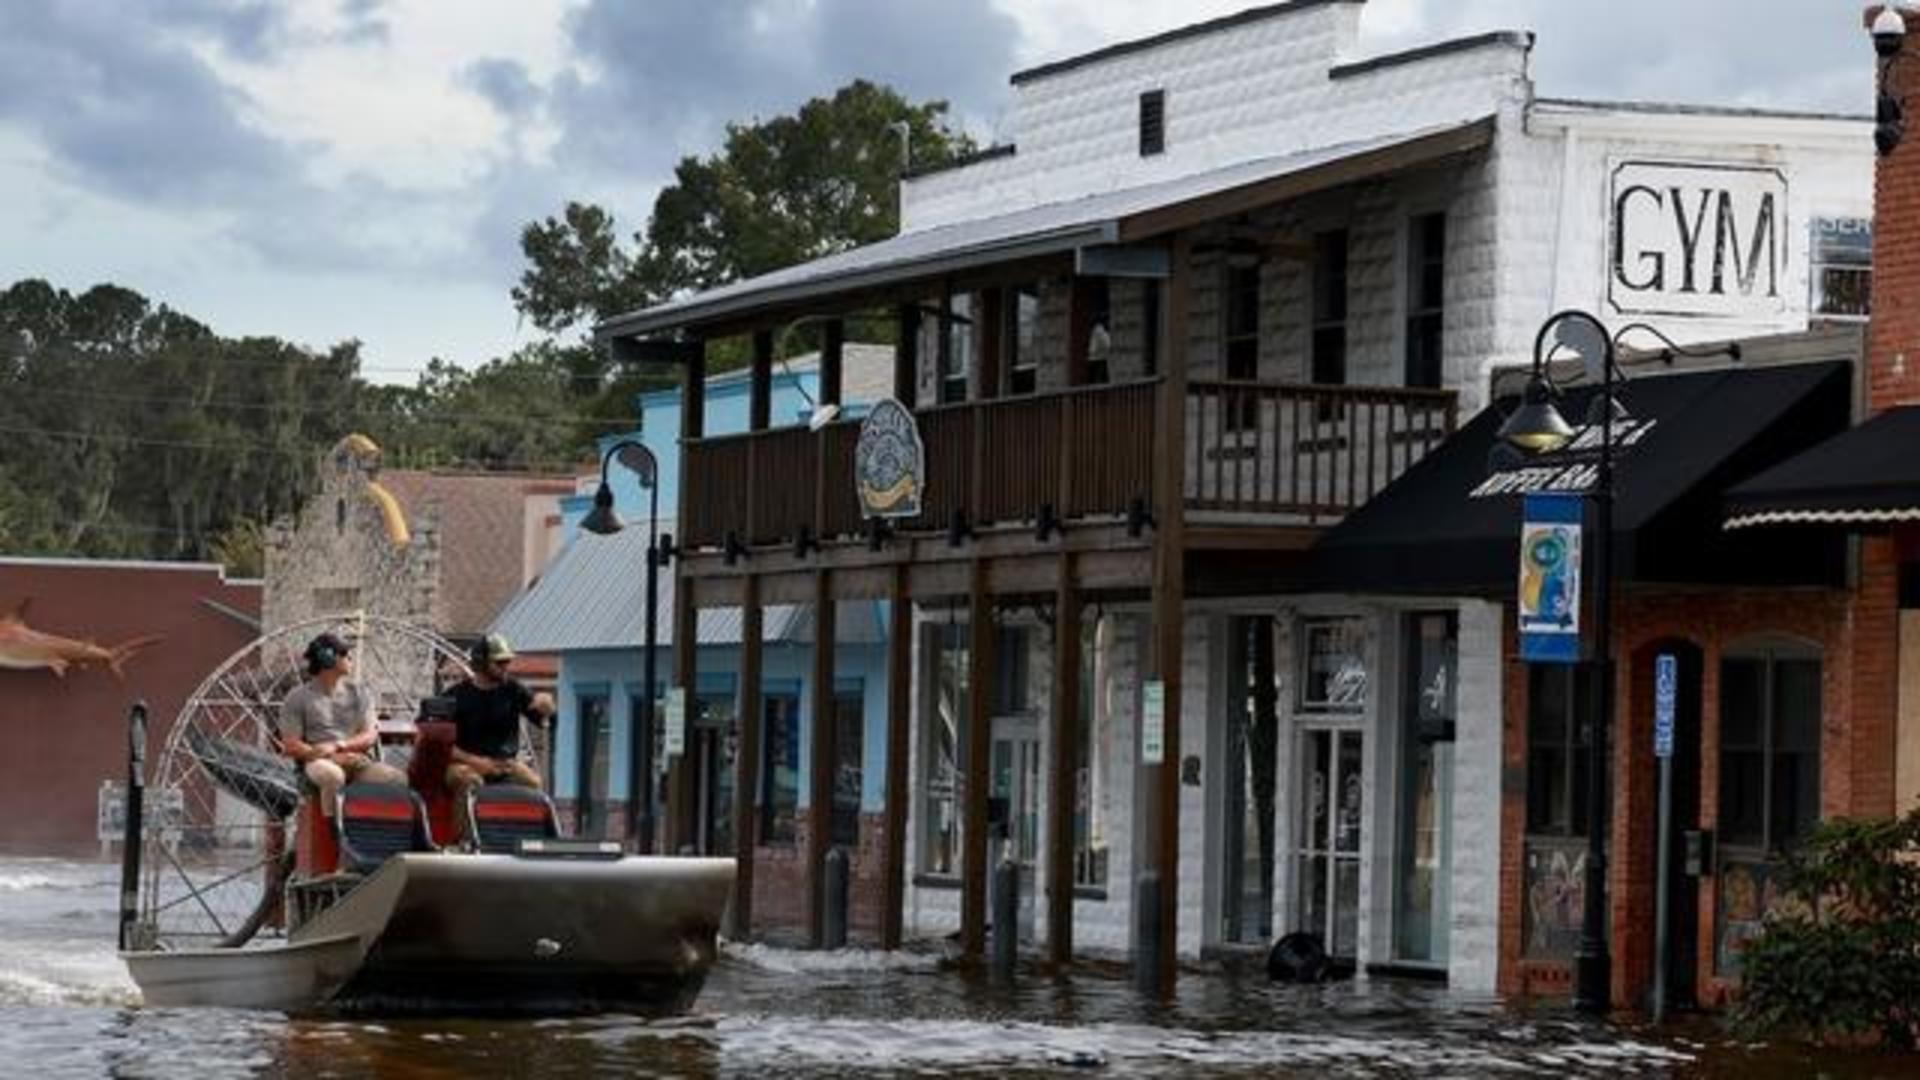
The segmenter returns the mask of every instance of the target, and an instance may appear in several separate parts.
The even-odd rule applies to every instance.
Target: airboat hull
[[[359,969],[365,953],[360,937],[349,934],[305,940],[299,943],[246,949],[221,948],[174,951],[125,952],[121,954],[147,1005],[154,1007],[206,1006],[294,1011],[331,998]]]
[[[234,1005],[291,1011],[521,1013],[627,1012],[662,1016],[687,1011],[699,994],[715,956],[719,919],[727,904],[735,866],[727,859],[629,856],[611,860],[452,854],[402,854],[391,859],[344,896],[296,930],[285,946],[196,952],[191,965],[167,962],[183,953],[128,954],[129,967],[150,1005]],[[226,978],[259,984],[253,991],[239,991],[223,983]]]

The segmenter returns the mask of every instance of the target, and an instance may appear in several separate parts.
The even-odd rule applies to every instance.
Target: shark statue
[[[116,646],[108,647],[34,630],[25,623],[24,618],[28,604],[23,601],[14,612],[0,616],[0,669],[30,670],[44,668],[63,678],[69,668],[82,669],[91,666],[104,666],[118,677],[124,677],[123,665],[130,657],[160,641],[158,635],[135,638]]]

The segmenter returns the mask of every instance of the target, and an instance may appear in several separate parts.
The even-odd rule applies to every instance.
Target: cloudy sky
[[[859,75],[891,83],[913,98],[946,97],[977,136],[990,141],[1003,119],[1011,70],[1250,6],[1250,0],[585,0],[118,0],[111,2],[0,1],[0,283],[34,275],[73,289],[111,280],[200,317],[226,334],[272,333],[317,346],[358,337],[373,378],[400,380],[436,355],[470,366],[529,339],[506,295],[519,270],[518,228],[575,197],[603,202],[631,232],[678,156],[711,150],[726,120],[776,114]],[[1536,75],[1542,94],[1865,111],[1871,103],[1871,52],[1859,25],[1862,0],[1370,0],[1363,13],[1364,52],[1384,51],[1494,27],[1537,30]]]

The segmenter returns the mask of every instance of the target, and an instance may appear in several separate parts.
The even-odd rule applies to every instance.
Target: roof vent
[[[1165,151],[1165,92],[1162,88],[1141,93],[1139,100],[1139,152],[1142,157],[1157,155]]]

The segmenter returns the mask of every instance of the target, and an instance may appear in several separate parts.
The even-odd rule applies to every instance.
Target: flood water
[[[817,952],[728,945],[694,1016],[660,1023],[621,1017],[536,1021],[438,1019],[333,1021],[245,1011],[145,1009],[114,953],[116,865],[0,857],[0,1077],[505,1076],[565,1077],[611,1075],[729,1076],[964,1075],[1478,1077],[1482,1076],[1889,1077],[1920,1075],[1920,1059],[1814,1054],[1791,1047],[1742,1045],[1704,1017],[1658,1033],[1630,1023],[1588,1023],[1558,1008],[1521,1009],[1423,984],[1378,979],[1319,987],[1273,986],[1261,978],[1201,970],[1184,978],[1173,1002],[1146,999],[1132,991],[1124,969],[1092,965],[1060,980],[1031,974],[1010,989],[961,971],[931,953]]]

